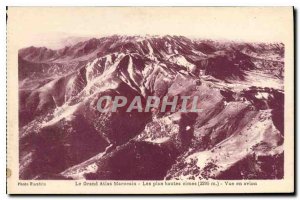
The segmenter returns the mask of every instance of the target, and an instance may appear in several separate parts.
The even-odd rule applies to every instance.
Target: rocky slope
[[[19,50],[19,119],[20,141],[20,179],[86,179],[111,180],[216,179],[279,179],[283,177],[283,149],[284,135],[283,131],[284,101],[283,79],[284,69],[284,44],[260,44],[225,42],[205,40],[193,40],[180,36],[115,36],[95,38],[56,50],[49,49],[45,47],[30,47]],[[196,113],[175,111],[139,112],[135,110],[128,112],[122,107],[115,112],[106,112],[102,113],[97,110],[97,100],[104,95],[115,96],[124,96],[130,101],[136,96],[140,96],[144,105],[148,96],[164,97],[185,96],[198,96],[200,111]]]

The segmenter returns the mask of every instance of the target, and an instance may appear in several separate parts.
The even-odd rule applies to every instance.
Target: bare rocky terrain
[[[20,179],[71,179],[116,180],[153,180],[246,179],[283,179],[284,141],[283,123],[284,111],[284,45],[280,43],[254,43],[192,39],[180,36],[121,36],[116,35],[97,39],[93,38],[55,51],[44,47],[30,47],[19,50],[19,141]],[[200,111],[196,113],[175,111],[157,112],[126,112],[122,107],[115,112],[100,113],[97,109],[97,101],[103,95],[116,96],[124,96],[129,100],[137,96],[141,96],[143,103],[148,96],[164,97],[185,96],[198,96]]]

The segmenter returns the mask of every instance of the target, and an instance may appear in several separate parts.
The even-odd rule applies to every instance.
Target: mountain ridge
[[[19,91],[20,179],[77,179],[122,180],[203,179],[211,178],[216,179],[227,177],[234,179],[281,179],[283,175],[283,130],[284,92],[283,88],[284,68],[284,44],[260,44],[193,40],[180,36],[119,36],[115,35],[98,39],[94,38],[57,50],[31,47],[19,50]],[[146,113],[135,110],[129,113],[123,107],[114,112],[101,113],[97,109],[97,102],[101,96],[120,96],[126,97],[129,103],[138,95],[144,104],[148,96],[164,97],[187,96],[199,98],[201,111],[196,113],[180,112],[177,108],[174,113],[168,109],[164,112],[156,111]],[[265,165],[268,160],[272,161],[269,168]]]

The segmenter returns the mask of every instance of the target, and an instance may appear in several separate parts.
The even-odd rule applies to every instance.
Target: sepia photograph
[[[294,193],[294,74],[293,7],[40,7],[8,7],[7,35],[8,123],[7,136],[8,144],[8,169],[12,175],[7,178],[9,193],[33,194],[50,193],[154,194],[237,193],[247,190],[251,193]]]

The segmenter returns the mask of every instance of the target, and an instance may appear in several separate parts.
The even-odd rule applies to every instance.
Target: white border
[[[232,0],[228,1],[216,0],[205,0],[201,1],[193,0],[175,0],[171,1],[153,0],[148,1],[134,0],[118,0],[110,1],[88,0],[74,0],[70,1],[54,0],[42,0],[44,1],[36,0],[2,0],[0,3],[0,64],[0,78],[2,85],[0,88],[0,127],[0,131],[2,134],[2,138],[0,141],[0,148],[1,152],[0,157],[1,161],[0,168],[1,173],[0,174],[0,195],[1,199],[7,199],[9,198],[5,193],[6,178],[5,173],[6,166],[4,160],[5,160],[6,144],[4,137],[6,130],[6,109],[5,105],[6,101],[6,89],[4,85],[6,78],[6,38],[6,17],[6,10],[5,6],[295,6],[296,10],[300,8],[300,0],[260,0],[244,1]],[[299,94],[299,90],[298,81],[297,82],[297,94]],[[273,197],[260,197],[266,199],[273,199]],[[297,58],[299,63],[299,51],[297,51]],[[299,31],[296,36],[299,40]],[[299,152],[297,155],[297,160],[299,160]],[[290,198],[288,197],[280,197],[283,199]],[[40,197],[42,200],[48,197]],[[299,144],[299,135],[298,138],[297,145]],[[298,117],[297,125],[300,122]],[[297,186],[297,191],[299,192],[298,184]],[[299,69],[297,75],[299,78]],[[298,48],[298,43],[295,48]],[[298,28],[298,21],[296,26]],[[71,199],[72,197],[65,197]],[[25,196],[20,199],[26,198]],[[106,197],[100,197],[105,199]],[[297,110],[298,112],[299,106]]]

